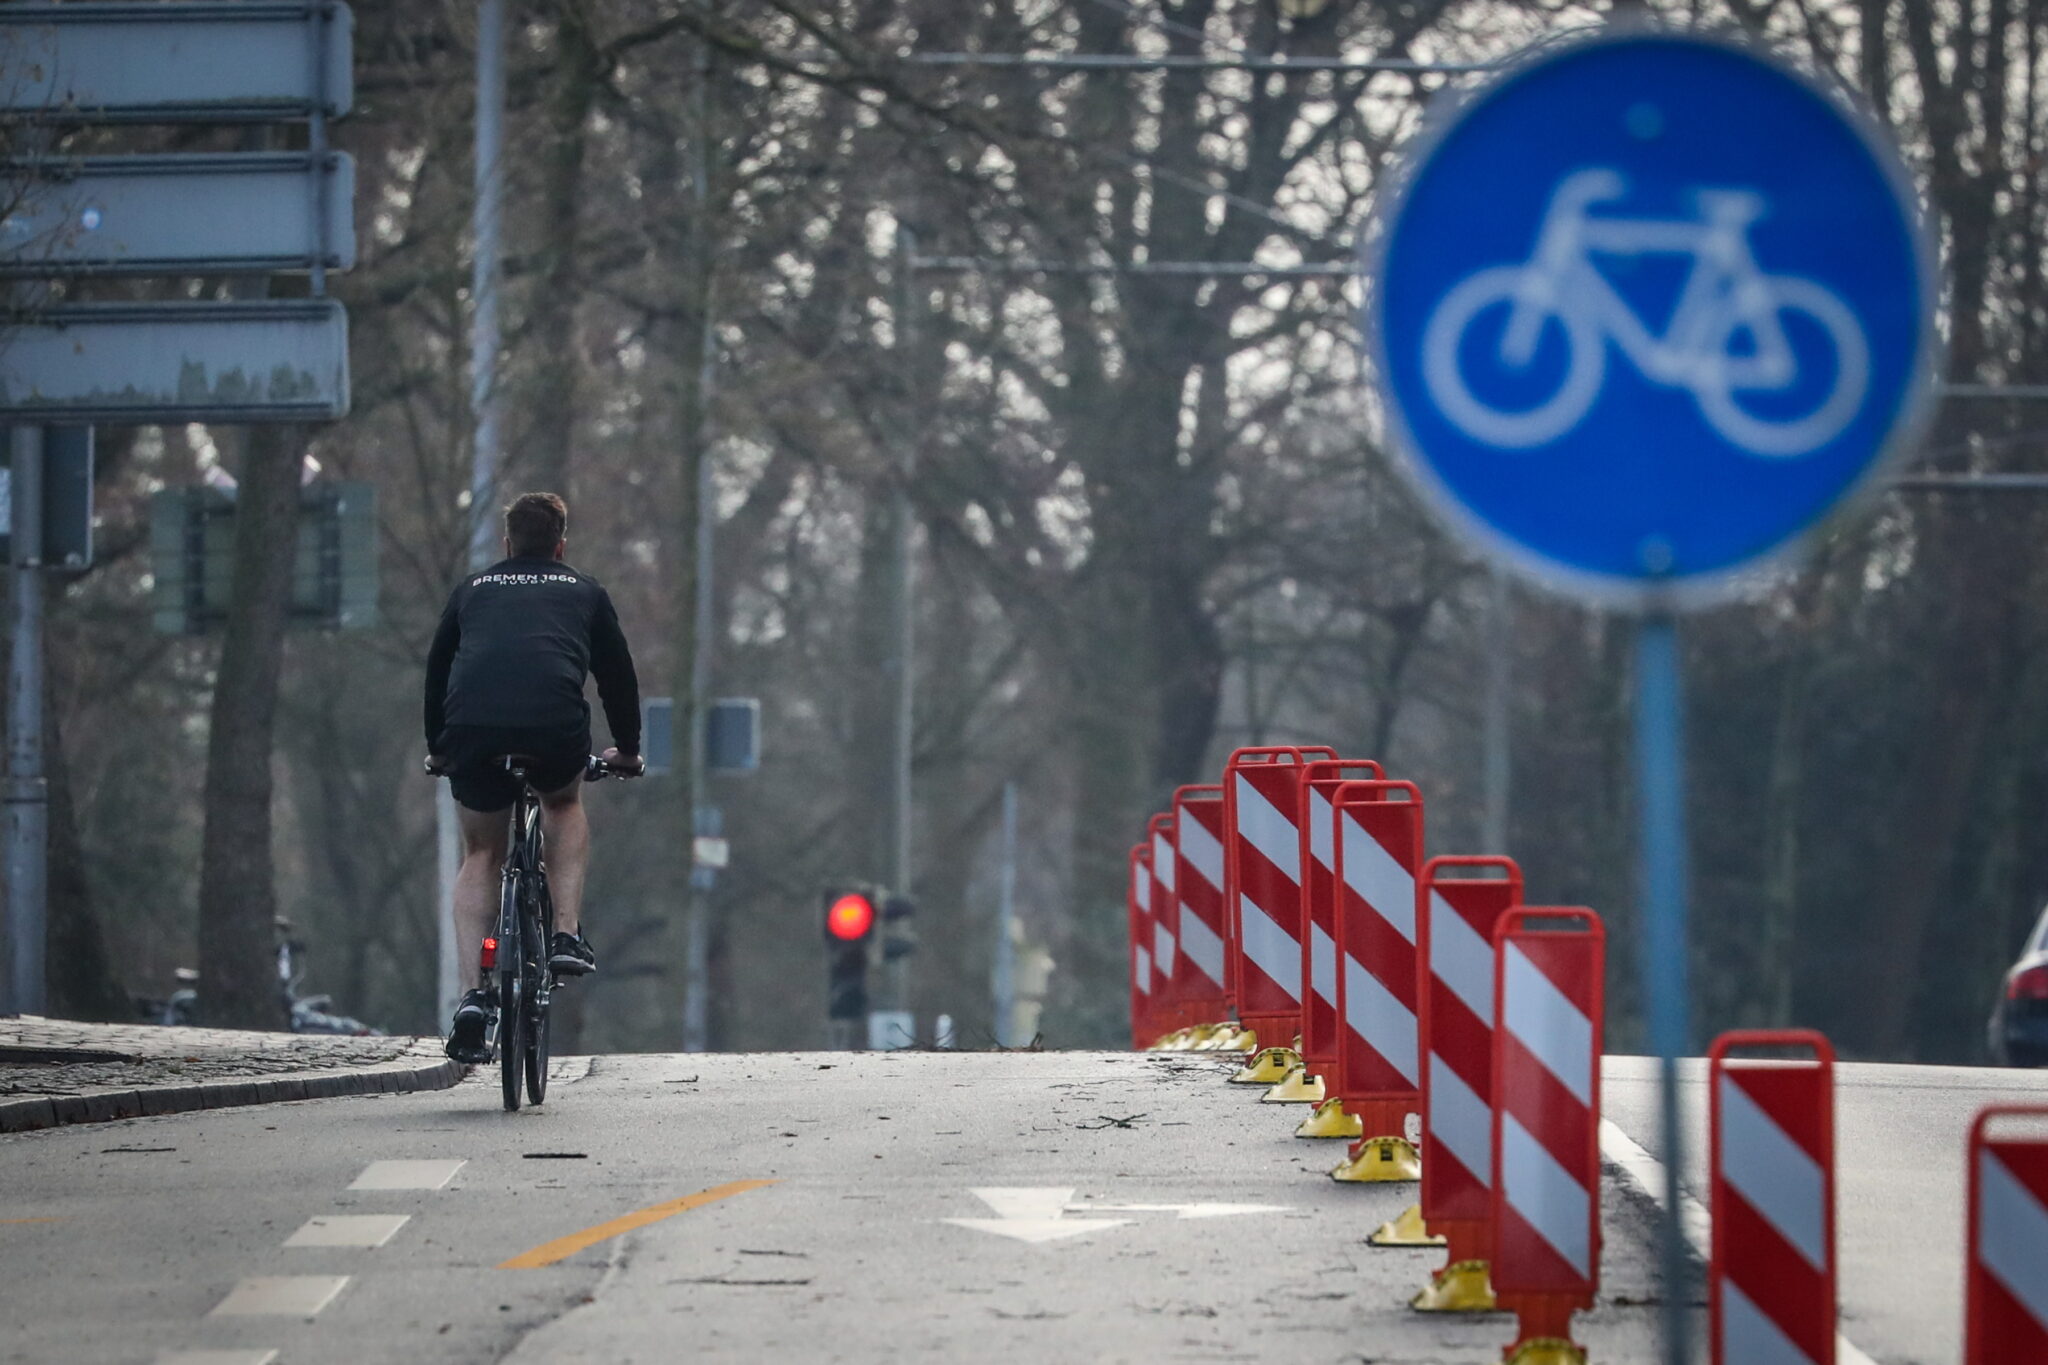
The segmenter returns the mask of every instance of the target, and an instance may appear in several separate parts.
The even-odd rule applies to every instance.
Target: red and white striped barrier
[[[1519,1314],[1518,1336],[1510,1354],[1540,1354],[1545,1346],[1562,1356],[1579,1349],[1569,1341],[1571,1313],[1591,1307],[1598,1285],[1600,1251],[1598,1134],[1604,1005],[1604,926],[1591,909],[1520,908],[1504,913],[1495,930],[1492,1174],[1494,1237],[1492,1283],[1501,1306]]]
[[[1133,1049],[1145,1049],[1159,1036],[1153,1028],[1151,932],[1150,902],[1152,883],[1150,865],[1151,851],[1148,844],[1133,845],[1128,855],[1127,910],[1129,931],[1131,1036]]]
[[[1429,1230],[1446,1238],[1449,1258],[1411,1305],[1425,1311],[1485,1311],[1495,1305],[1488,1275],[1492,1243],[1492,1064],[1494,1024],[1494,931],[1502,915],[1522,904],[1523,881],[1519,866],[1505,857],[1469,856],[1432,858],[1422,869],[1422,895],[1428,907],[1421,924],[1421,954],[1427,968],[1419,1015],[1426,1056],[1422,1089],[1421,1215]],[[1451,875],[1480,870],[1502,874],[1489,880]]]
[[[1334,815],[1329,798],[1345,780],[1379,780],[1385,776],[1379,764],[1371,760],[1314,760],[1307,765],[1302,776],[1298,819],[1303,893],[1302,978],[1307,986],[1301,1001],[1301,1054],[1307,1074],[1327,1078],[1337,1066],[1338,1037]],[[1330,1098],[1296,1132],[1303,1137],[1358,1137],[1357,1123],[1345,1114],[1340,1099]]]
[[[1182,786],[1175,792],[1172,804],[1178,951],[1173,965],[1175,993],[1191,1025],[1224,1025],[1231,1017],[1226,995],[1228,922],[1224,897],[1223,798],[1220,784]]]
[[[2048,1106],[1993,1106],[1979,1113],[1970,1134],[1966,1331],[1964,1365],[2007,1365],[2048,1360]]]
[[[1296,825],[1301,774],[1310,757],[1336,757],[1328,748],[1263,747],[1239,749],[1231,755],[1225,767],[1226,897],[1235,932],[1233,944],[1237,1012],[1242,1026],[1256,1035],[1260,1048],[1290,1048],[1300,1028],[1301,950],[1300,834]]]
[[[1709,1271],[1710,1332],[1714,1365],[1834,1365],[1837,1315],[1835,1228],[1833,1049],[1822,1035],[1808,1030],[1734,1031],[1720,1036],[1709,1050],[1711,1251]],[[1734,1051],[1760,1048],[1805,1050],[1811,1057],[1791,1060],[1730,1056]]]
[[[1331,795],[1333,852],[1336,889],[1337,1006],[1340,1019],[1337,1065],[1330,1085],[1348,1113],[1359,1120],[1363,1131],[1349,1158],[1331,1173],[1339,1181],[1404,1181],[1419,1178],[1419,1159],[1406,1135],[1406,1116],[1420,1110],[1416,877],[1422,862],[1424,805],[1418,787],[1406,781],[1350,781],[1338,786]]]
[[[1179,955],[1180,899],[1174,894],[1173,835],[1173,811],[1163,811],[1145,823],[1145,841],[1152,851],[1147,861],[1152,873],[1152,1012],[1153,1042],[1177,1029],[1186,1028],[1193,1020],[1186,1018],[1175,983],[1173,965]]]

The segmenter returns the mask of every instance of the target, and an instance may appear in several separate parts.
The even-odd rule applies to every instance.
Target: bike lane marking
[[[410,1219],[410,1215],[324,1215],[311,1217],[282,1244],[285,1248],[332,1247],[371,1248],[384,1246]]]
[[[436,1190],[443,1188],[465,1164],[466,1160],[381,1160],[370,1163],[347,1189],[354,1191]]]
[[[745,1192],[780,1183],[772,1178],[732,1182],[642,1209],[554,1240],[500,1263],[498,1269],[531,1269],[551,1266],[592,1246],[687,1211],[720,1201]]]
[[[238,1350],[180,1350],[161,1353],[155,1359],[155,1365],[273,1365],[279,1354],[276,1348]]]

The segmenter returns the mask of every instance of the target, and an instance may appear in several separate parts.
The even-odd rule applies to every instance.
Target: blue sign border
[[[1427,113],[1425,125],[1402,158],[1389,191],[1375,208],[1359,255],[1367,290],[1363,335],[1364,359],[1382,382],[1389,373],[1382,310],[1385,257],[1411,190],[1437,147],[1493,95],[1542,67],[1594,48],[1647,42],[1699,44],[1762,63],[1801,85],[1841,116],[1891,186],[1919,262],[1921,332],[1908,386],[1880,451],[1828,509],[1804,527],[1744,561],[1708,571],[1665,578],[1601,574],[1554,560],[1505,535],[1469,509],[1438,476],[1409,429],[1399,400],[1384,382],[1378,384],[1393,461],[1441,523],[1488,558],[1546,589],[1594,605],[1651,613],[1703,608],[1757,596],[1802,557],[1808,545],[1877,494],[1900,459],[1917,444],[1934,414],[1937,381],[1944,369],[1945,344],[1934,321],[1943,290],[1938,257],[1917,187],[1889,134],[1846,88],[1816,78],[1747,36],[1691,30],[1640,22],[1615,22],[1592,31],[1539,42],[1508,58],[1487,80],[1468,89],[1440,94]]]

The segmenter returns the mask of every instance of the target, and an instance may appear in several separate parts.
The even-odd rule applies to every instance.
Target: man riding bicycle
[[[580,914],[589,849],[588,821],[580,799],[590,748],[590,708],[583,694],[586,677],[594,677],[614,743],[602,756],[611,771],[625,778],[641,775],[639,697],[633,660],[609,595],[597,582],[564,563],[567,517],[565,502],[553,493],[527,493],[514,500],[504,513],[506,559],[465,579],[451,594],[427,658],[424,717],[430,769],[448,776],[458,810],[464,853],[452,904],[463,995],[452,1022],[446,1052],[460,1062],[487,1062],[491,995],[481,987],[481,946],[497,915],[498,871],[507,853],[508,812],[520,794],[517,780],[502,761],[508,755],[526,755],[528,779],[540,797],[556,926],[549,948],[549,964],[559,976],[593,973],[596,957],[581,933]]]

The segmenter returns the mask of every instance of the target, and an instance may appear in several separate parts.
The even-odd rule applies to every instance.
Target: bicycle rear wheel
[[[522,1071],[526,1050],[526,1019],[520,971],[516,963],[501,975],[499,1010],[500,1028],[498,1043],[504,1109],[515,1112],[520,1106]]]
[[[526,944],[525,965],[528,976],[526,1005],[529,1011],[524,1041],[526,1094],[531,1103],[538,1105],[544,1102],[549,1061],[550,1029],[548,1004],[550,995],[549,932],[552,914],[544,879],[535,876],[528,884],[529,895],[522,908]]]

